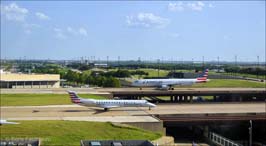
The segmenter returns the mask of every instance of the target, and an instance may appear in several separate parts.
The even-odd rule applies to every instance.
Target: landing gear
[[[104,111],[108,111],[108,108],[104,108]]]
[[[142,90],[141,86],[139,89]]]
[[[175,90],[173,89],[175,88],[170,86],[168,90]]]
[[[151,110],[151,107],[149,105],[149,110]]]

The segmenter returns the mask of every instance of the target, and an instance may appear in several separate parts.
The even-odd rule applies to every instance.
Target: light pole
[[[257,78],[258,80],[258,76],[259,66],[259,56],[257,56],[257,70],[256,68],[257,72]]]
[[[107,65],[106,68],[108,72],[109,64],[108,66],[109,62],[109,56],[107,56],[106,65]]]
[[[252,146],[252,120],[250,120],[249,134],[249,146]]]
[[[157,60],[158,68],[158,76],[159,78],[160,66],[160,59]]]

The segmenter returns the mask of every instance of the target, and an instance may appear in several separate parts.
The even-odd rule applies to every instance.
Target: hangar
[[[0,87],[3,88],[59,88],[60,86],[60,75],[58,74],[32,74],[14,73],[1,73],[0,76],[0,80],[1,84]]]

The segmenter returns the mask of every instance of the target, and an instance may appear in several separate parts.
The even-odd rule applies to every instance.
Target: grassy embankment
[[[57,105],[72,104],[71,102],[68,94],[1,94],[0,96],[1,106],[25,106],[36,105],[34,106],[43,105]],[[78,94],[83,98],[87,98],[89,97],[95,99],[105,99],[105,97],[96,95],[86,94]]]
[[[210,81],[206,83],[203,83],[195,84],[189,87],[192,87],[199,88],[197,87],[204,88],[202,87],[207,88],[223,88],[221,87],[228,88],[235,88],[239,87],[244,88],[263,88],[265,87],[265,83],[261,82],[257,82],[244,80],[225,79],[210,79]]]
[[[135,140],[133,139],[153,140],[161,137],[161,134],[148,131],[133,127],[123,127],[111,124],[111,123],[94,122],[72,121],[15,121],[21,123],[17,125],[4,125],[0,127],[0,139],[28,138],[41,138],[41,145],[46,146],[44,145],[49,145],[80,146],[80,140],[91,140],[95,139],[100,140],[108,140],[112,139],[117,140]]]

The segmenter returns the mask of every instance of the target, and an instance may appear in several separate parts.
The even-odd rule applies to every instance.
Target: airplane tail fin
[[[197,77],[198,82],[206,82],[207,81],[208,73],[208,71],[210,70],[206,69]]]
[[[75,91],[68,91],[68,92],[70,96],[71,102],[77,104],[81,103],[80,100],[79,96],[77,95]]]

